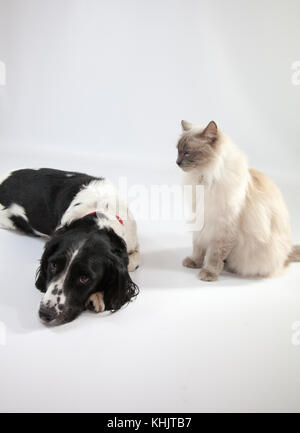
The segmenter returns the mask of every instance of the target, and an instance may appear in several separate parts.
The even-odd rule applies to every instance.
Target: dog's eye
[[[85,285],[86,285],[90,282],[90,278],[88,276],[84,275],[80,276],[79,280],[80,284]]]
[[[57,264],[53,262],[52,261],[49,265],[49,268],[51,273],[55,273],[57,270]]]

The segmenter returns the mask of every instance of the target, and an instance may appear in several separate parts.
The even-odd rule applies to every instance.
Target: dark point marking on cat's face
[[[179,167],[185,171],[189,171],[195,169],[207,168],[216,158],[219,150],[220,144],[218,140],[219,136],[218,129],[216,124],[213,120],[204,129],[199,131],[199,128],[193,128],[193,125],[186,121],[182,121],[183,133],[177,144],[178,154],[177,163]]]

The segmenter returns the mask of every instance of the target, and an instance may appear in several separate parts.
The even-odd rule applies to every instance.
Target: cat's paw
[[[209,282],[216,281],[218,279],[218,275],[205,269],[202,269],[199,274],[199,279],[203,281],[207,281]]]
[[[105,310],[105,306],[103,298],[103,293],[101,292],[96,292],[89,297],[86,303],[86,308],[91,311],[97,313],[102,312]]]
[[[188,257],[185,258],[182,263],[184,267],[193,268],[201,268],[201,264],[196,263],[192,258],[188,256]]]

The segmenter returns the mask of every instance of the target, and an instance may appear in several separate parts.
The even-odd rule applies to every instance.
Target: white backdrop
[[[0,86],[0,172],[24,166],[32,167],[47,166],[109,176],[115,181],[121,176],[127,176],[130,184],[179,183],[182,175],[176,166],[176,145],[182,117],[201,124],[214,119],[247,153],[251,165],[272,175],[284,193],[291,215],[294,242],[300,243],[299,205],[300,81],[293,79],[293,65],[300,60],[300,0],[227,0],[152,0],[0,0],[0,60],[6,64],[6,86]],[[103,319],[87,313],[64,327],[49,329],[40,324],[36,316],[40,295],[34,288],[34,275],[43,246],[41,241],[0,231],[0,321],[7,331],[7,346],[0,346],[0,411],[127,411],[300,410],[299,380],[300,348],[291,344],[292,324],[300,320],[300,265],[294,264],[284,278],[266,281],[243,280],[225,274],[214,284],[198,282],[195,271],[182,268],[181,261],[191,248],[190,237],[181,225],[140,222],[139,227],[143,263],[133,279],[142,287],[138,300],[120,313]]]
[[[266,0],[249,2],[236,0],[154,0],[150,2],[134,0],[0,0],[0,60],[5,61],[7,68],[7,87],[1,88],[0,125],[1,151],[9,141],[22,148],[83,150],[87,152],[126,151],[131,154],[146,153],[159,159],[162,154],[174,159],[174,144],[179,131],[179,122],[182,117],[203,123],[213,119],[225,130],[234,137],[247,152],[251,163],[265,169],[266,164],[281,171],[298,171],[300,124],[299,120],[300,86],[292,86],[292,64],[300,58],[299,47],[300,33],[299,22],[300,0]]]

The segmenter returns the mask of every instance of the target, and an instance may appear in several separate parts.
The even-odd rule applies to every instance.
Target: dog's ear
[[[129,302],[133,298],[137,296],[139,292],[138,286],[132,281],[127,269],[123,262],[119,257],[114,255],[108,258],[105,263],[106,268],[103,281],[101,282],[102,290],[104,289],[104,302],[107,310],[116,311],[120,309],[123,305]]]
[[[119,259],[123,259],[123,262],[128,265],[128,258],[127,249],[125,241],[112,230],[109,230],[107,233],[109,237],[111,245],[111,252],[113,256],[118,256]],[[111,257],[111,261],[113,261],[115,257]]]
[[[40,261],[40,265],[36,273],[36,278],[35,285],[38,290],[42,292],[46,292],[47,288],[46,285],[47,275],[48,261],[51,256],[55,251],[57,248],[59,243],[57,239],[52,239],[46,243],[43,254]]]

